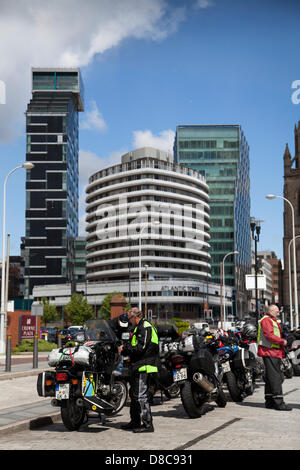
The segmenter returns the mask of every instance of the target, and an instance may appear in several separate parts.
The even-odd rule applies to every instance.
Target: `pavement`
[[[12,356],[11,361],[11,370],[7,373],[5,363],[5,356],[0,354],[0,437],[7,434],[29,429],[34,429],[60,420],[60,410],[51,406],[51,398],[47,398],[39,397],[36,388],[38,374],[43,371],[49,369],[47,360],[48,356],[48,353],[39,353],[37,368],[33,368],[33,358],[32,353]]]
[[[264,409],[264,383],[260,383],[252,396],[248,397],[241,403],[228,402],[225,408],[214,407],[213,411],[196,420],[189,419],[185,413],[179,398],[167,401],[163,405],[153,406],[153,412],[156,432],[144,439],[139,439],[139,450],[155,449],[196,450],[234,450],[238,449],[261,450],[300,450],[300,376],[284,381],[283,388],[286,402],[294,408],[290,413]],[[119,450],[136,449],[137,443],[135,434],[119,430],[120,424],[129,421],[129,406],[124,407],[118,415],[109,419],[106,427],[92,421],[82,426],[81,433],[68,433],[61,422],[60,409],[50,406],[51,398],[39,397],[36,390],[37,376],[39,372],[49,369],[47,361],[48,353],[39,353],[38,368],[33,369],[32,355],[13,357],[11,371],[5,373],[5,357],[0,356],[0,449],[85,449],[99,449],[99,441],[102,449]],[[173,433],[170,440],[170,428],[179,428],[181,433]],[[33,432],[43,427],[43,432]]]

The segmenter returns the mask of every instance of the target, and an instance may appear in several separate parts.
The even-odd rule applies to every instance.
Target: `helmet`
[[[243,327],[241,332],[242,336],[243,339],[252,340],[256,340],[257,338],[257,334],[258,334],[256,325],[255,325],[251,323],[246,323]]]
[[[126,314],[121,314],[123,315],[120,315],[118,319],[119,319],[119,325],[122,327],[128,327],[128,318]]]

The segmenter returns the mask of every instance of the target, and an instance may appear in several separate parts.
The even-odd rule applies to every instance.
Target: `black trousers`
[[[272,403],[278,405],[283,404],[283,399],[282,384],[284,380],[284,376],[280,369],[281,359],[273,357],[263,357],[263,359],[265,370],[265,399],[266,403]]]
[[[138,426],[142,424],[147,427],[152,425],[152,417],[151,410],[149,402],[148,392],[149,374],[142,372],[135,372],[131,374],[130,383],[130,389],[129,393],[131,401],[130,408],[130,414],[131,422],[136,424]]]

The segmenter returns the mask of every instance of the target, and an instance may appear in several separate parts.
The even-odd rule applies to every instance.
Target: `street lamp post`
[[[289,204],[290,207],[292,212],[292,230],[293,250],[294,272],[294,291],[295,301],[294,299],[295,311],[296,327],[297,329],[299,325],[298,308],[298,300],[297,279],[297,273],[296,254],[295,225],[295,221],[294,208],[291,202],[286,198],[282,196],[274,195],[270,194],[266,196],[267,199],[272,200],[276,198],[282,199]]]
[[[144,229],[147,228],[149,224],[145,224],[140,230],[139,233],[139,309],[141,312],[142,306],[141,294],[142,290],[142,262],[141,257],[142,259],[141,252],[141,242],[142,236],[141,236]],[[161,223],[158,221],[154,221],[150,223],[150,225],[158,225]]]
[[[145,272],[145,318],[148,318],[148,272],[147,270],[149,266],[146,264],[145,266],[144,264]]]
[[[226,258],[231,255],[239,254],[239,252],[238,251],[234,251],[228,253],[224,256],[221,264],[222,264],[222,291],[221,295],[222,297],[223,311],[223,315],[222,328],[223,326],[223,320],[225,323],[226,318],[226,314],[225,297],[225,266],[224,268],[225,260]]]
[[[0,335],[0,353],[5,353],[5,318],[6,314],[5,309],[5,238],[6,226],[5,228],[6,222],[6,186],[9,176],[13,173],[18,169],[23,168],[27,170],[34,168],[34,164],[29,162],[25,162],[24,164],[18,166],[8,173],[4,181],[3,196],[3,210],[2,221],[3,219],[2,226],[2,268],[1,291],[1,312]]]
[[[291,239],[288,246],[288,255],[289,273],[289,290],[290,308],[290,329],[292,330],[294,327],[293,314],[293,310],[292,291],[291,267],[291,263],[290,246],[294,239]],[[300,235],[299,235],[295,237],[295,239],[300,238]]]
[[[256,218],[251,217],[250,225],[252,234],[252,237],[255,243],[255,304],[256,306],[255,309],[257,323],[259,318],[258,301],[258,294],[257,279],[258,272],[257,251],[257,244],[259,240],[260,230],[261,229],[260,225],[260,221],[256,220],[254,219]]]

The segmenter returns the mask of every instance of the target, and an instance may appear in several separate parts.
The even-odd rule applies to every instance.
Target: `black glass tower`
[[[27,170],[26,181],[26,234],[24,242],[25,262],[25,296],[30,296],[33,286],[71,282],[73,274],[73,264],[69,240],[78,236],[78,112],[84,111],[84,91],[79,69],[41,69],[32,68],[32,98],[27,106],[26,115],[26,160],[35,164],[33,170]]]

